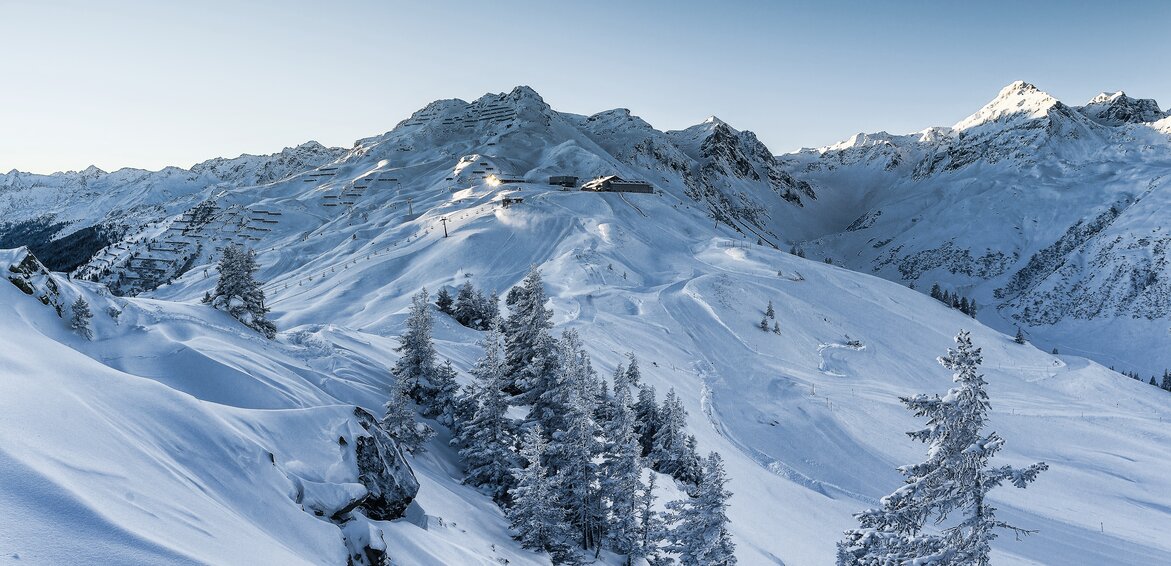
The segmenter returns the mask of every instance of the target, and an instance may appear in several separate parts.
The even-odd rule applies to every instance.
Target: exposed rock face
[[[354,412],[358,421],[370,435],[355,438],[355,457],[359,472],[359,481],[367,488],[368,494],[357,506],[370,518],[378,520],[391,520],[401,517],[419,490],[420,485],[397,444],[380,428],[374,415],[363,409],[356,407]]]
[[[26,294],[33,295],[44,304],[55,308],[60,317],[63,312],[63,303],[60,296],[60,289],[45,266],[25,247],[14,250],[5,250],[3,257],[7,265],[7,279]]]
[[[1086,116],[1101,124],[1114,126],[1126,123],[1143,123],[1157,121],[1165,116],[1154,99],[1137,99],[1129,97],[1123,91],[1113,93],[1102,93],[1091,100],[1085,106],[1080,109]]]

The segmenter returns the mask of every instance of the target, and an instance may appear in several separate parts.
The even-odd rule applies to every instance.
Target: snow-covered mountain
[[[518,548],[498,507],[468,485],[443,432],[420,455],[404,457],[419,486],[404,519],[380,521],[358,452],[377,436],[360,409],[379,415],[411,293],[464,284],[505,293],[535,264],[543,273],[557,330],[577,329],[602,376],[635,351],[648,384],[678,391],[701,452],[721,452],[731,478],[730,525],[741,564],[825,564],[855,514],[901,484],[896,466],[921,460],[923,448],[902,434],[922,425],[897,402],[900,395],[944,392],[952,383],[937,362],[961,327],[984,349],[994,429],[1008,440],[1000,461],[1009,465],[1045,461],[1051,468],[1026,492],[1003,488],[992,493],[1003,518],[1040,532],[1019,542],[1005,536],[994,545],[997,564],[1153,564],[1171,561],[1171,547],[1160,528],[1171,516],[1169,397],[1079,356],[1046,354],[897,283],[875,277],[846,250],[934,252],[920,280],[965,262],[962,249],[1019,241],[1021,263],[1062,235],[1066,227],[1021,226],[1024,235],[991,233],[975,217],[1007,215],[1003,193],[976,186],[976,170],[1006,172],[1010,165],[1051,184],[1030,186],[1031,192],[1057,192],[1053,170],[1080,170],[1056,157],[1052,163],[1008,148],[1009,140],[1029,140],[1073,160],[1088,136],[1118,131],[1150,145],[1143,163],[1157,163],[1166,123],[1109,126],[1016,84],[1001,101],[959,126],[909,136],[871,135],[822,151],[775,157],[753,136],[714,119],[678,132],[660,132],[623,109],[584,117],[552,111],[532,89],[433,103],[382,135],[360,140],[348,151],[311,148],[298,167],[210,165],[170,175],[220,179],[162,196],[143,185],[90,198],[92,212],[62,204],[51,213],[78,226],[122,215],[137,219],[68,277],[47,272],[24,250],[4,252],[0,266],[13,285],[0,283],[0,466],[6,473],[0,534],[4,555],[34,563],[87,562],[339,564],[366,548],[384,548],[396,564],[542,564],[548,557]],[[253,247],[279,337],[270,342],[198,300],[215,285],[216,250],[231,242]],[[467,382],[482,334],[436,312],[437,348]],[[655,193],[591,193],[549,185],[549,177],[612,175],[652,182]],[[78,295],[94,306],[94,341],[82,339],[59,316]],[[805,242],[863,273],[784,253],[791,242]],[[780,335],[757,328],[769,300],[776,306]],[[16,198],[8,216],[25,222],[43,214]],[[998,254],[981,250],[966,268],[996,270]],[[1119,177],[1097,170],[1117,194],[1145,168]],[[965,276],[1008,286],[1014,262],[997,275]],[[878,266],[878,274],[898,280],[902,259]],[[663,479],[660,499],[680,497],[679,487]],[[935,238],[956,229],[950,256]],[[962,186],[930,184],[947,175],[968,179]],[[384,456],[376,469],[394,469],[398,459]],[[1038,212],[1047,200],[1024,197]]]
[[[1135,100],[1121,93],[1103,93],[1084,106],[1068,106],[1030,84],[1016,81],[983,108],[950,128],[932,128],[912,135],[862,134],[836,145],[782,157],[796,175],[818,186],[820,207],[809,211],[821,220],[799,224],[806,246],[846,266],[926,290],[935,283],[977,301],[981,320],[1010,333],[1017,325],[1044,347],[1091,356],[1101,362],[1148,376],[1171,366],[1167,332],[1171,318],[1171,272],[1166,251],[1170,240],[1162,212],[1171,207],[1171,194],[1166,189],[1171,160],[1168,119],[1153,100]]]

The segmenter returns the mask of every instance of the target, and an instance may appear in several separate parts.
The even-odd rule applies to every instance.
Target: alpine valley
[[[586,364],[606,380],[633,359],[661,400],[673,389],[699,454],[719,453],[726,473],[728,530],[740,564],[828,564],[855,516],[904,484],[898,466],[923,460],[926,447],[903,434],[924,426],[899,397],[948,392],[952,374],[938,363],[962,328],[981,350],[991,407],[988,426],[1006,440],[994,463],[1018,467],[1044,461],[1048,466],[1025,491],[1007,485],[989,493],[1000,518],[1035,533],[996,539],[991,556],[996,564],[1171,564],[1171,391],[1147,383],[1171,367],[1171,186],[1171,117],[1153,101],[1107,92],[1080,106],[1064,104],[1028,83],[1016,81],[959,124],[903,135],[862,133],[835,145],[776,156],[752,134],[713,117],[684,130],[660,132],[625,108],[585,116],[555,111],[528,86],[474,100],[436,100],[386,132],[337,149],[311,142],[270,155],[216,159],[183,169],[0,174],[0,272],[0,348],[0,558],[16,563],[409,564],[542,564],[551,555],[525,548],[492,496],[468,483],[450,418],[417,416],[437,433],[412,452],[379,424],[404,354],[414,295],[422,289],[456,294],[466,284],[505,297],[538,272],[556,337],[580,341]],[[217,291],[220,259],[237,247],[253,250],[273,340],[202,300]],[[429,305],[438,359],[451,362],[457,384],[470,384],[489,332]],[[692,487],[666,473],[645,471],[656,478],[654,509],[687,497]],[[606,175],[649,184],[648,192],[582,191],[581,183]],[[80,297],[93,313],[84,332],[69,326]],[[621,565],[625,557],[607,548],[579,559]],[[508,415],[520,422],[534,400],[517,398]]]

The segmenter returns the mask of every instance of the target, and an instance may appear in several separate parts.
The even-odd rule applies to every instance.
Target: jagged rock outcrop
[[[357,420],[367,431],[368,436],[360,436],[354,439],[355,460],[358,467],[358,480],[366,487],[367,495],[354,506],[360,509],[369,517],[378,520],[391,520],[401,517],[419,490],[419,483],[396,442],[383,431],[374,415],[357,406],[353,412]]]

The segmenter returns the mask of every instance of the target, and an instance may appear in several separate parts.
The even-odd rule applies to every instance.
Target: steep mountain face
[[[1030,84],[1018,82],[1003,89],[991,103],[950,128],[933,128],[911,136],[861,135],[837,145],[781,157],[796,175],[816,183],[822,200],[833,202],[835,211],[812,210],[822,221],[801,225],[808,246],[848,266],[925,290],[935,284],[978,301],[980,319],[1007,332],[1020,325],[1036,342],[1065,351],[1080,352],[1123,369],[1159,374],[1171,361],[1163,342],[1170,319],[1166,300],[1171,292],[1171,272],[1167,265],[1168,228],[1160,211],[1171,207],[1171,196],[1165,186],[1171,162],[1171,143],[1164,114],[1153,101],[1132,99],[1121,93],[1099,95],[1084,107],[1068,106]],[[1098,337],[1105,333],[1138,337],[1105,345]]]
[[[232,159],[218,158],[197,164],[189,170],[171,167],[154,172],[128,168],[109,173],[92,166],[82,171],[43,175],[11,171],[0,178],[0,248],[27,245],[48,265],[55,270],[70,271],[87,261],[100,249],[142,229],[147,224],[177,213],[229,187],[263,185],[333,160],[344,153],[342,149],[324,147],[314,141],[272,155],[260,156],[244,155]]]

